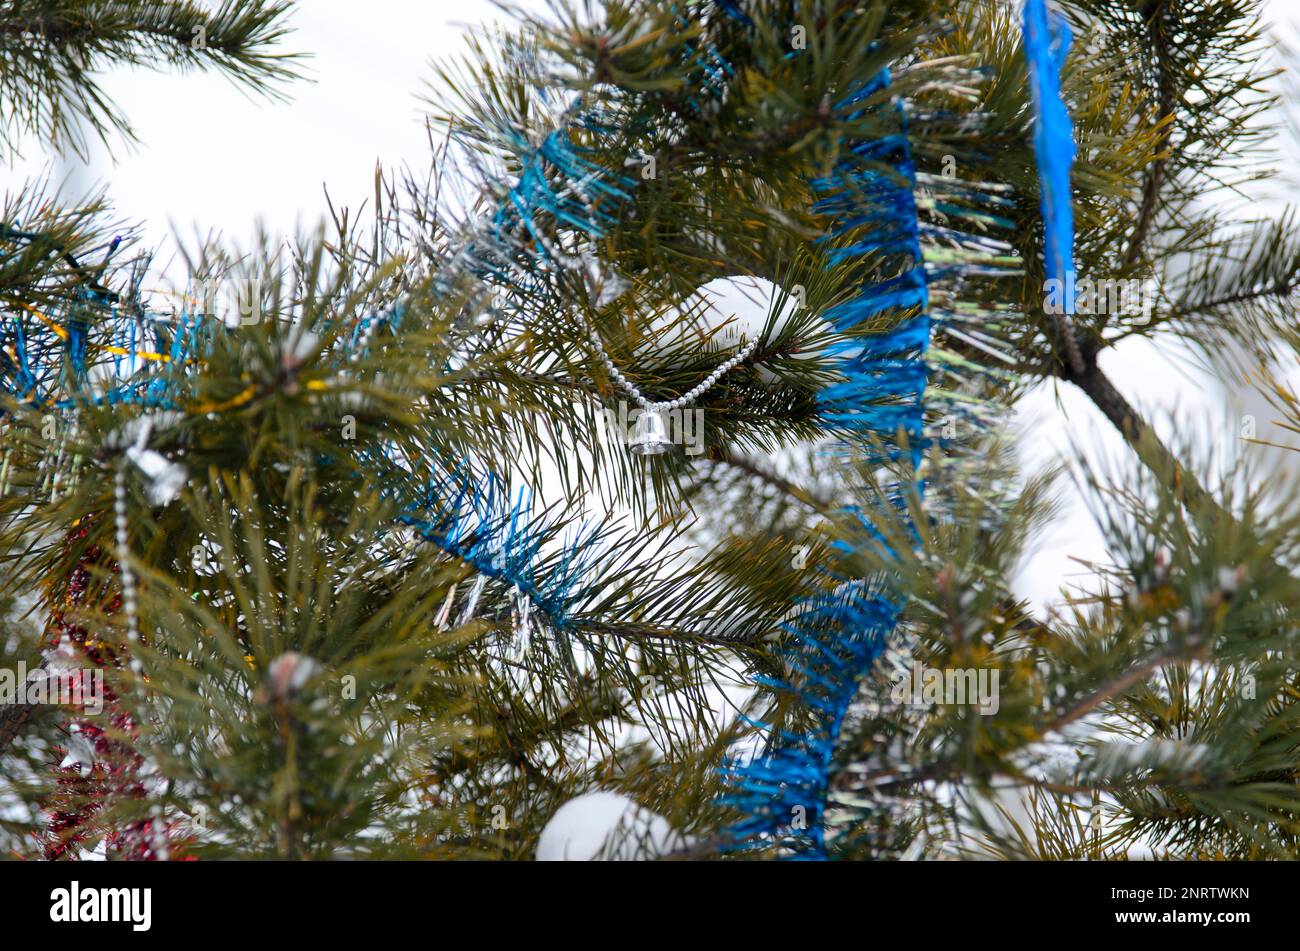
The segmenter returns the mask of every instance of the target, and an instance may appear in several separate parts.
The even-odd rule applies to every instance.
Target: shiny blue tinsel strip
[[[1073,314],[1075,310],[1073,247],[1073,222],[1071,200],[1070,172],[1075,156],[1075,147],[1069,115],[1061,97],[1060,75],[1071,40],[1068,24],[1058,12],[1049,13],[1044,0],[1026,0],[1023,10],[1022,27],[1035,120],[1033,137],[1041,192],[1046,278],[1059,282],[1064,291],[1065,314]]]
[[[831,219],[826,240],[837,242],[827,255],[829,264],[865,255],[899,258],[905,269],[897,276],[861,287],[853,298],[822,314],[840,333],[867,327],[883,315],[916,312],[880,333],[847,341],[835,348],[841,380],[824,388],[818,398],[824,418],[848,437],[858,452],[866,451],[866,435],[892,455],[905,444],[915,466],[923,444],[924,396],[930,369],[925,358],[931,335],[928,292],[914,192],[915,172],[907,136],[901,133],[858,146],[830,175],[811,183],[819,199],[814,209]],[[826,858],[825,812],[832,761],[844,719],[860,683],[870,671],[897,622],[902,603],[881,585],[862,580],[844,580],[831,590],[802,600],[795,619],[784,625],[790,647],[783,653],[790,680],[766,685],[795,692],[813,714],[814,726],[801,734],[768,731],[765,748],[751,759],[733,759],[722,768],[731,791],[723,800],[743,815],[725,834],[731,849],[778,845],[794,858]],[[859,102],[888,86],[887,73],[866,84],[851,102]]]
[[[419,489],[402,492],[408,503],[398,520],[422,538],[475,567],[482,575],[507,582],[524,593],[557,630],[571,627],[573,604],[585,593],[584,579],[599,557],[594,528],[586,528],[565,544],[551,565],[543,565],[542,547],[559,526],[534,514],[529,493],[521,491],[512,498],[503,481],[489,472],[475,476],[447,475],[424,484]]]
[[[928,440],[924,430],[927,409],[950,406],[951,394],[927,391],[942,355],[931,357],[934,332],[941,329],[996,353],[996,314],[981,308],[932,308],[931,288],[968,278],[1008,275],[1010,247],[984,234],[989,227],[1009,227],[1010,221],[985,209],[1008,206],[1009,200],[985,193],[994,186],[928,180],[937,212],[972,223],[971,233],[922,222],[916,198],[917,178],[904,106],[882,100],[891,80],[884,70],[839,106],[898,110],[899,132],[849,147],[849,156],[828,175],[811,183],[818,200],[814,209],[828,217],[828,265],[861,258],[897,267],[893,275],[859,288],[854,296],[821,315],[839,332],[881,330],[852,337],[834,347],[840,379],[824,388],[818,398],[825,419],[843,433],[854,457],[872,462],[905,458],[915,473]],[[785,628],[790,646],[782,657],[790,673],[786,681],[760,681],[765,686],[794,693],[812,714],[813,726],[800,734],[774,730],[763,723],[765,747],[750,757],[735,757],[722,767],[730,790],[723,800],[742,815],[723,835],[732,850],[774,846],[789,858],[828,858],[826,812],[833,758],[846,714],[897,623],[905,602],[884,579],[842,580],[829,590],[805,599]],[[923,493],[924,483],[917,479],[888,491],[877,503],[905,516],[907,499]],[[863,543],[891,551],[864,511],[853,511],[865,531]],[[925,263],[922,240],[934,241],[944,252],[934,266]],[[977,315],[966,320],[958,309]]]

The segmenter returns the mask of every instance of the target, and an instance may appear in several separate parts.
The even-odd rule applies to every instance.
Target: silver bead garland
[[[133,644],[139,641],[138,604],[136,581],[132,567],[129,546],[127,490],[127,463],[125,459],[118,465],[114,480],[115,504],[116,549],[123,606],[127,621],[128,641]]]
[[[680,397],[673,400],[660,402],[651,402],[631,383],[617,367],[607,353],[599,336],[593,328],[588,328],[590,338],[593,348],[612,377],[642,408],[650,412],[675,410],[687,407],[711,387],[724,375],[736,366],[748,359],[757,346],[757,340],[752,341],[731,357],[718,366],[698,385]]]

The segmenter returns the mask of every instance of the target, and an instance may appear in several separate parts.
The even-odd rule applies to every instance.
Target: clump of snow
[[[597,791],[578,796],[563,805],[551,818],[544,828],[539,839],[536,856],[538,861],[642,860],[650,859],[678,850],[689,844],[690,840],[674,830],[664,818],[621,794],[607,791]]]

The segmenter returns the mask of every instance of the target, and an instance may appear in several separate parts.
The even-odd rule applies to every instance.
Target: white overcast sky
[[[372,193],[375,163],[424,169],[429,161],[419,97],[433,77],[429,61],[460,52],[462,26],[503,19],[501,12],[484,0],[460,0],[456,4],[392,0],[307,0],[294,15],[289,47],[313,54],[306,67],[312,82],[292,84],[288,104],[253,98],[214,76],[125,71],[104,77],[104,85],[128,112],[142,142],[138,148],[110,160],[100,149],[87,166],[75,162],[58,166],[78,189],[102,181],[122,218],[142,222],[149,242],[166,249],[174,231],[191,245],[197,229],[218,231],[238,243],[247,243],[259,221],[275,234],[313,227],[325,210],[323,187],[328,185],[335,203],[356,207]],[[1105,355],[1103,365],[1133,402],[1153,416],[1168,437],[1178,431],[1217,444],[1234,443],[1242,411],[1261,412],[1261,432],[1268,414],[1256,406],[1242,407],[1211,377],[1190,369],[1152,345],[1137,340]],[[1050,463],[1079,439],[1098,457],[1120,458],[1127,450],[1109,425],[1074,388],[1042,386],[1023,402],[1016,416],[1024,434],[1022,459],[1030,469]],[[1041,608],[1084,572],[1070,557],[1096,560],[1101,556],[1100,538],[1083,506],[1069,503],[1060,522],[1042,538],[1016,581],[1017,590]],[[2,173],[4,190],[11,190],[51,161],[32,147],[25,158]],[[1273,0],[1268,11],[1284,23],[1297,17],[1285,0]]]

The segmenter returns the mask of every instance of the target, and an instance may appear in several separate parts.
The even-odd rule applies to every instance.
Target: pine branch
[[[114,66],[164,65],[179,69],[212,68],[255,91],[276,96],[269,84],[295,78],[298,55],[271,51],[287,32],[284,22],[291,7],[288,0],[226,0],[214,11],[192,2],[158,2],[154,0],[11,0],[0,12],[0,100],[7,105],[0,128],[0,148],[16,152],[20,132],[30,131],[55,147],[70,147],[83,155],[88,144],[74,120],[80,117],[105,144],[114,130],[130,141],[134,136],[128,120],[95,79],[95,71]]]
[[[1075,705],[1047,724],[1040,730],[1040,736],[1046,736],[1057,732],[1087,715],[1108,700],[1120,694],[1143,681],[1154,672],[1171,663],[1184,663],[1190,659],[1188,652],[1171,649],[1167,649],[1153,654],[1144,661],[1116,676],[1094,692],[1078,701]]]
[[[1189,652],[1167,649],[1155,653],[1107,682],[1075,703],[1071,708],[1047,723],[1032,729],[1021,745],[1041,740],[1086,716],[1107,701],[1141,683],[1153,673],[1171,664],[1186,663],[1190,658]],[[963,754],[957,758],[930,763],[921,768],[904,772],[892,767],[856,778],[849,770],[842,770],[832,781],[832,789],[846,790],[851,787],[867,789],[873,792],[894,792],[923,783],[954,781],[967,774],[970,765]]]
[[[1169,59],[1165,0],[1148,0],[1141,12],[1147,23],[1147,30],[1150,46],[1154,54],[1158,93],[1158,122],[1164,122],[1156,148],[1157,156],[1146,171],[1137,221],[1122,261],[1122,269],[1127,270],[1141,258],[1155,214],[1169,158],[1168,153],[1173,131],[1173,115],[1176,103],[1176,91],[1174,87]]]
[[[1168,479],[1179,493],[1189,511],[1196,515],[1232,523],[1236,521],[1201,484],[1198,478],[1181,463],[1098,365],[1098,348],[1094,345],[1083,348],[1084,373],[1077,375],[1064,366],[1057,371],[1059,377],[1072,383],[1085,393],[1093,403],[1114,426],[1133,449],[1143,464],[1161,479]]]
[[[727,465],[760,480],[802,503],[817,513],[830,516],[832,501],[773,472],[769,469],[742,455],[719,451],[717,458],[709,461]]]
[[[0,707],[0,754],[4,753],[17,737],[35,717],[41,708],[37,704],[29,703],[27,704],[7,704]]]

